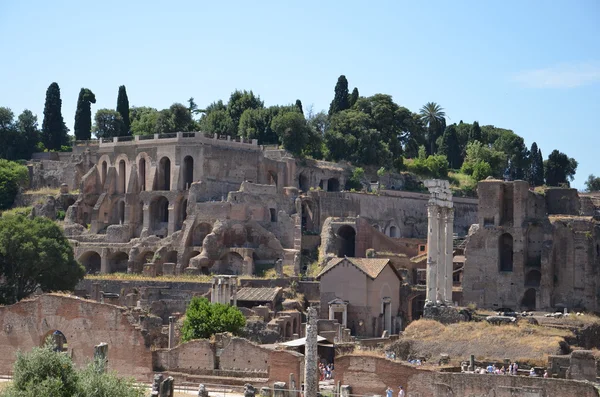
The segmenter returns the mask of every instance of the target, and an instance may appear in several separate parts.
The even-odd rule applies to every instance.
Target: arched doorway
[[[124,252],[116,252],[109,257],[109,264],[111,273],[127,273],[127,270],[129,258],[128,254]]]
[[[151,203],[150,207],[151,219],[153,221],[152,228],[154,232],[158,231],[165,230],[163,233],[165,237],[167,232],[168,227],[169,217],[169,210],[168,212],[169,203],[166,197],[162,196],[157,197],[159,198],[154,199]]]
[[[292,333],[297,334],[299,335],[300,333],[298,328],[298,324],[296,319],[294,316],[293,320],[292,329]]]
[[[170,190],[170,185],[171,163],[169,157],[164,157],[160,160],[156,180],[156,185],[155,190],[166,191]]]
[[[326,189],[330,192],[336,192],[340,191],[340,184],[338,179],[336,178],[330,178],[328,181],[328,189]]]
[[[184,189],[184,190],[188,190],[191,185],[193,182],[194,161],[192,157],[187,155],[184,159],[183,164]]]
[[[140,189],[141,191],[145,191],[146,185],[146,162],[145,158],[141,158],[139,161],[139,177]]]
[[[206,236],[211,233],[212,229],[211,225],[207,223],[199,223],[194,229],[192,243],[192,245],[198,247],[203,245],[203,242]]]
[[[532,270],[526,275],[525,282],[525,286],[528,287],[539,287],[541,282],[541,275],[540,271],[536,270]]]
[[[513,271],[513,237],[509,233],[505,233],[500,236],[499,241],[499,271],[509,272]]]
[[[533,288],[531,288],[525,291],[521,304],[522,307],[528,310],[535,310],[536,308],[536,290]]]
[[[107,162],[105,161],[102,162],[101,177],[101,181],[102,185],[104,185],[106,181],[107,173]]]
[[[423,316],[425,301],[426,296],[423,294],[421,294],[416,296],[409,301],[410,303],[410,310],[411,316],[410,321],[414,321],[419,319]]]
[[[355,242],[356,232],[354,228],[348,225],[344,225],[338,229],[337,236],[338,234],[338,257],[345,257],[343,256],[354,257],[355,255]]]
[[[309,184],[308,177],[302,173],[299,176],[299,189],[302,191],[307,192],[309,189],[310,188]]]
[[[118,177],[119,183],[119,193],[125,193],[126,191],[126,164],[124,160],[120,160],[119,163],[119,173]]]
[[[395,238],[399,237],[398,228],[395,226],[391,226],[389,230],[389,236],[393,238]]]
[[[53,344],[55,352],[65,352],[68,350],[68,346],[67,339],[63,332],[59,330],[51,330],[46,333],[42,339],[40,345],[43,346],[47,343],[50,342]]]
[[[78,261],[85,267],[87,274],[96,274],[100,273],[101,269],[101,256],[97,252],[93,251],[88,251],[81,255]]]
[[[235,252],[229,252],[221,258],[221,263],[219,267],[220,274],[229,275],[237,275],[242,274],[243,270],[243,259],[241,255]]]

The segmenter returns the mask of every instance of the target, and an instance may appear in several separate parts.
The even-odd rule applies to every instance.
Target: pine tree
[[[67,145],[69,143],[69,139],[67,135],[68,129],[65,125],[61,111],[62,101],[60,97],[60,89],[57,83],[53,82],[47,89],[44,111],[44,117],[42,125],[42,141],[47,150],[60,150],[63,145]]]
[[[441,145],[439,149],[439,153],[446,156],[448,161],[449,167],[455,169],[460,168],[461,156],[461,150],[459,144],[455,126],[454,124],[447,127],[444,132],[442,136],[442,141]]]
[[[96,99],[94,93],[90,90],[86,88],[81,88],[78,99],[75,117],[74,132],[76,140],[87,140],[91,139],[91,129],[92,125],[91,114],[91,103],[96,103]]]
[[[116,110],[120,113],[123,120],[123,124],[124,128],[123,127],[122,135],[131,135],[130,126],[129,107],[129,103],[126,91],[126,87],[123,85],[119,87],[117,102],[117,106]]]
[[[297,99],[295,103],[295,107],[297,108],[299,112],[303,114],[303,108],[302,103],[300,99]]]
[[[333,99],[330,105],[329,112],[329,117],[336,113],[350,108],[348,86],[348,82],[345,76],[341,75],[338,79],[335,88],[335,94]]]
[[[470,131],[469,134],[469,142],[478,141],[482,142],[482,134],[481,129],[478,122],[474,121]]]
[[[350,107],[354,106],[359,97],[359,92],[357,88],[355,87],[350,95],[349,102]]]

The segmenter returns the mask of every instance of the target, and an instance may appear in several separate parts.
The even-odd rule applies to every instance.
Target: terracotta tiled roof
[[[237,300],[240,301],[270,302],[272,302],[277,296],[281,288],[277,287],[273,288],[257,288],[246,287],[240,288],[237,292]]]
[[[383,258],[379,259],[371,258],[362,258],[346,257],[344,258],[332,258],[329,262],[318,275],[317,278],[319,278],[324,274],[345,260],[352,264],[368,276],[374,280],[381,272],[390,262],[390,260]]]

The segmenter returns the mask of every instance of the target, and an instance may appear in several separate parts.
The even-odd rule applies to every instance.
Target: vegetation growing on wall
[[[194,339],[205,338],[209,338],[216,333],[229,332],[235,335],[239,335],[245,324],[245,318],[241,312],[237,307],[229,305],[209,302],[207,298],[201,297],[193,297],[187,309],[181,332],[183,342]]]

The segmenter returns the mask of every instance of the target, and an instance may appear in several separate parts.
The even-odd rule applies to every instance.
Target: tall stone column
[[[439,233],[438,220],[438,214],[439,210],[438,206],[429,204],[428,207],[428,238],[426,278],[426,303],[435,303],[436,299],[437,276],[438,256],[437,257],[438,249],[438,237]]]
[[[307,311],[306,338],[305,347],[304,384],[304,397],[317,397],[318,391],[318,368],[317,323],[317,313],[314,307],[309,307]]]
[[[445,294],[444,301],[452,305],[453,303],[452,293],[453,281],[453,232],[454,208],[446,208],[446,220],[445,224],[446,232],[446,245],[445,258],[446,280]]]
[[[445,225],[446,219],[446,207],[438,207],[438,250],[437,273],[436,296],[436,303],[443,303],[445,294],[446,282],[445,283],[446,273],[446,263],[445,259],[446,241],[446,235],[445,233],[446,229]]]

